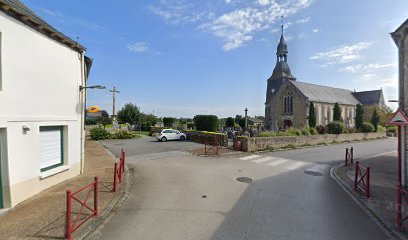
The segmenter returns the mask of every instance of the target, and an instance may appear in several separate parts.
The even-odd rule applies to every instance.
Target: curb
[[[100,215],[95,222],[92,223],[82,235],[77,237],[76,239],[83,240],[98,239],[101,234],[100,231],[106,224],[110,222],[110,221],[114,215],[115,210],[119,209],[124,203],[128,197],[130,193],[130,188],[132,184],[132,175],[129,170],[128,166],[125,165],[125,186],[123,186],[121,194],[111,201],[105,209]],[[113,158],[117,160],[116,156],[107,149],[98,141],[98,142],[105,150],[109,155],[113,156]]]
[[[380,216],[376,214],[376,212],[367,205],[363,199],[363,197],[356,196],[353,189],[338,176],[336,172],[337,169],[343,166],[343,163],[338,165],[331,168],[330,171],[330,176],[351,198],[369,217],[373,222],[379,226],[382,231],[386,234],[389,239],[399,240],[402,239],[407,239],[399,233],[392,229]]]

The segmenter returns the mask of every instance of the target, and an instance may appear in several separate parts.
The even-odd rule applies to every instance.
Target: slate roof
[[[371,91],[355,92],[351,93],[364,105],[368,105],[379,104],[381,99],[382,91],[383,90],[373,90]]]
[[[28,26],[36,30],[57,41],[75,50],[80,52],[85,51],[85,47],[84,47],[65,35],[54,28],[45,21],[19,0],[0,0],[0,9],[1,11],[18,20]]]
[[[360,103],[353,95],[351,90],[336,88],[307,83],[295,81],[290,81],[293,85],[299,89],[311,102],[335,103],[347,105],[356,105]]]

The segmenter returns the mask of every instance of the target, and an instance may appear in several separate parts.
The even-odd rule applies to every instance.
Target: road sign
[[[388,120],[387,125],[391,125],[402,126],[408,125],[408,119],[404,113],[399,109],[393,114],[393,115],[389,121]]]
[[[88,110],[90,113],[95,113],[99,112],[99,107],[97,106],[90,106]]]

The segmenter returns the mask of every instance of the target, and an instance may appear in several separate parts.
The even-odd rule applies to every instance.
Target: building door
[[[290,120],[285,120],[284,123],[284,129],[287,129],[293,126],[292,121]]]

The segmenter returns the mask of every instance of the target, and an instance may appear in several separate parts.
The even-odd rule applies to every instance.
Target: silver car
[[[156,133],[156,140],[164,142],[168,140],[180,140],[182,141],[186,139],[186,135],[183,133],[177,130],[171,129],[164,129]]]

